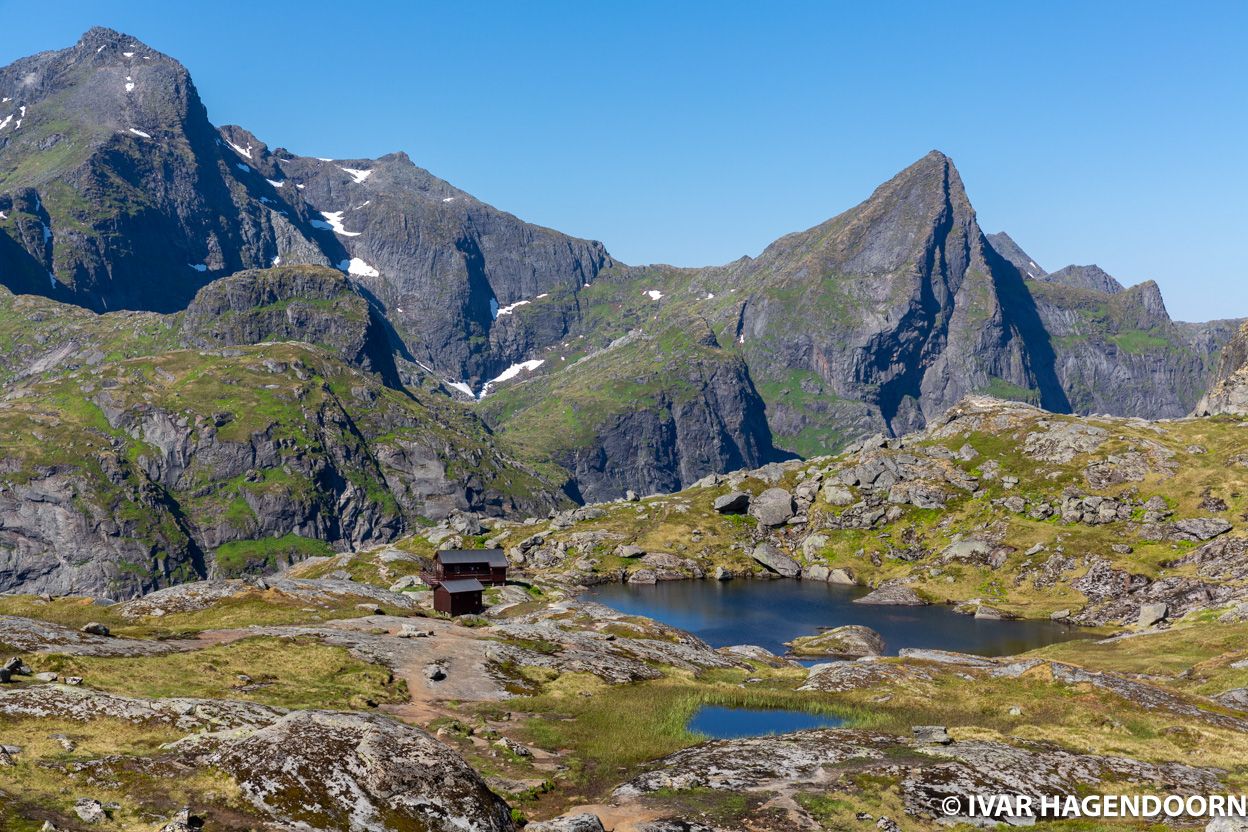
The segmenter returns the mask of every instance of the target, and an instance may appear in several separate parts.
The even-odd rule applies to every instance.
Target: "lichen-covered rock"
[[[567,815],[549,820],[528,824],[523,828],[528,832],[604,832],[604,828],[598,816],[590,813],[580,813],[572,815]]]
[[[278,822],[296,820],[305,828],[319,830],[390,828],[414,828],[438,832],[511,832],[515,827],[508,807],[461,758],[424,731],[379,715],[302,711],[289,714],[263,727],[231,736],[188,741],[182,750],[196,752],[202,765],[210,765],[232,776],[245,799]]]
[[[788,643],[790,650],[794,655],[806,657],[821,656],[836,658],[857,658],[879,656],[884,652],[886,646],[882,636],[871,628],[859,625],[845,625],[830,629],[813,636],[800,637]]]
[[[795,513],[793,497],[789,491],[781,488],[771,488],[766,490],[751,501],[749,511],[763,526],[774,527],[784,525]]]
[[[854,600],[854,603],[878,605],[921,606],[928,604],[914,590],[897,581],[890,581],[882,584],[868,594]]]

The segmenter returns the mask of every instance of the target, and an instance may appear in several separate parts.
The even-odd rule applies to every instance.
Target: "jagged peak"
[[[113,29],[101,26],[95,26],[86,31],[75,46],[75,48],[93,53],[97,53],[107,47],[112,47],[126,51],[141,52],[154,55],[161,54],[136,37]]]

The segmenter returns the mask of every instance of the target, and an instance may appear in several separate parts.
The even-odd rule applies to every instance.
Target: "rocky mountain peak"
[[[1115,294],[1123,291],[1124,287],[1120,282],[1095,264],[1085,266],[1075,265],[1067,266],[1057,271],[1041,276],[1041,279],[1077,288],[1089,289],[1110,294]]]
[[[1035,279],[1043,278],[1047,273],[1045,269],[1037,264],[1035,260],[1018,245],[1008,233],[1004,231],[986,235],[986,239],[996,252],[1016,267],[1022,275],[1028,278]]]

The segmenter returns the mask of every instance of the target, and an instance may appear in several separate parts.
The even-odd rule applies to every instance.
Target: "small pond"
[[[808,713],[804,711],[733,708],[718,706],[702,706],[688,723],[688,729],[695,734],[702,734],[715,739],[732,739],[818,728],[838,727],[843,721],[835,716]]]
[[[977,619],[946,606],[906,607],[856,604],[852,601],[866,593],[866,589],[799,580],[684,580],[648,585],[611,584],[596,586],[582,596],[625,613],[646,616],[694,634],[716,647],[743,644],[759,645],[777,654],[786,653],[785,643],[799,636],[816,634],[819,629],[850,624],[864,625],[880,632],[886,643],[886,653],[895,656],[900,648],[922,648],[948,650],[988,656],[1009,655],[1080,637],[1080,630],[1050,621],[1004,621]]]

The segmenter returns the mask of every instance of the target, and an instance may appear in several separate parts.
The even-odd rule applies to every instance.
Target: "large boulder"
[[[746,512],[750,506],[751,499],[749,494],[741,491],[733,491],[718,497],[714,500],[713,507],[715,511],[724,514],[741,514]]]
[[[761,564],[769,570],[785,577],[794,578],[799,576],[801,572],[801,567],[796,560],[780,551],[775,545],[768,543],[761,543],[750,553],[754,560]]]
[[[854,603],[881,605],[916,606],[928,604],[910,588],[896,581],[890,581],[882,584],[877,588],[863,597],[855,599]]]
[[[781,488],[770,488],[761,493],[758,497],[751,501],[750,512],[762,526],[774,527],[783,525],[789,521],[795,514],[793,498],[789,491]]]
[[[885,642],[880,634],[868,627],[857,625],[845,625],[830,629],[813,636],[800,637],[788,643],[791,652],[798,656],[813,656],[852,659],[879,656],[884,652]]]

